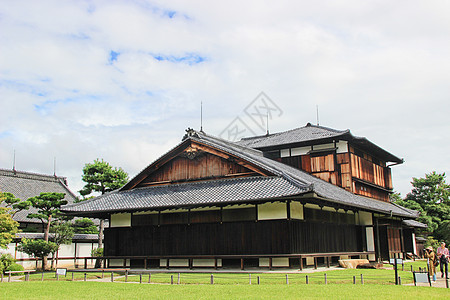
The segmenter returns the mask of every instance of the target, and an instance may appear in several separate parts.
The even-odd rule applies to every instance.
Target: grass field
[[[311,299],[317,298],[342,299],[385,299],[450,298],[450,289],[424,287],[404,286],[394,286],[394,271],[389,267],[381,270],[365,269],[348,269],[328,270],[323,272],[288,274],[289,285],[286,284],[286,273],[255,273],[251,274],[233,273],[214,273],[214,285],[210,285],[211,273],[181,273],[181,285],[177,285],[178,273],[152,273],[151,278],[152,284],[147,284],[149,275],[142,275],[142,284],[138,284],[140,279],[139,275],[130,274],[127,278],[128,283],[124,283],[125,277],[121,274],[114,274],[114,283],[109,282],[111,273],[104,273],[105,282],[93,282],[89,280],[102,278],[102,273],[87,273],[85,278],[89,281],[84,282],[84,273],[74,273],[74,282],[71,273],[57,281],[54,272],[44,273],[44,281],[41,283],[41,272],[30,276],[30,282],[9,282],[0,283],[0,299],[59,299],[63,298],[90,299],[140,299],[144,298],[171,299],[179,298],[186,299],[271,299],[275,298],[290,299],[298,298]],[[412,263],[415,270],[426,266],[425,261],[416,261],[405,265],[405,271],[399,271],[399,275],[402,279],[402,284],[412,283],[412,274],[409,270]],[[364,285],[361,284],[361,273],[364,279]],[[261,285],[256,284],[259,276]],[[325,273],[327,277],[327,285],[325,285]],[[170,285],[172,275],[174,285]],[[308,275],[309,285],[305,283]],[[357,283],[353,284],[354,275]]]
[[[446,289],[423,287],[386,285],[382,286],[369,284],[365,285],[342,284],[336,285],[250,285],[178,285],[146,284],[95,282],[64,282],[46,281],[42,282],[16,282],[0,284],[0,299],[142,299],[146,298],[165,299],[275,299],[315,299],[319,298],[336,299],[415,299],[422,298],[427,299],[448,298],[450,292]]]

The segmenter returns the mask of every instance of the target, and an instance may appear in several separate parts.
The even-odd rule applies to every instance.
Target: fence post
[[[211,276],[210,284],[214,284],[214,278],[212,273]]]
[[[128,270],[126,270],[125,273],[125,282],[127,282],[128,278]]]
[[[361,278],[361,284],[364,284],[363,274],[360,274]]]
[[[84,281],[86,281],[87,277],[87,273],[84,273]]]
[[[140,275],[140,284],[142,284],[142,272]]]
[[[324,276],[325,284],[327,284],[327,275],[325,272]]]
[[[398,284],[401,285],[402,285],[401,278],[399,275],[398,280]]]
[[[114,282],[114,276],[112,271],[111,274],[111,282]]]
[[[412,273],[413,271],[413,265],[411,263],[410,267]]]
[[[102,280],[104,277],[104,270],[102,270]]]
[[[260,282],[260,278],[261,277],[257,276],[257,283],[259,286]]]
[[[309,284],[309,278],[307,274],[306,277],[306,284]]]
[[[249,285],[251,285],[251,274],[249,274]]]
[[[151,273],[149,273],[149,276],[148,283],[151,283]]]
[[[56,280],[59,281],[59,275],[60,274],[56,273]]]
[[[1,282],[3,282],[3,272],[1,272]]]
[[[180,284],[181,282],[180,273],[178,273],[178,279],[177,284]]]
[[[171,275],[171,285],[173,285],[173,275]]]
[[[9,273],[8,278],[8,282],[12,281],[11,280],[11,273]]]
[[[44,271],[42,271],[41,280],[42,281],[44,281]]]
[[[288,274],[286,274],[286,284],[289,285],[289,281]]]
[[[74,281],[74,272],[72,272],[72,281]]]
[[[353,276],[353,284],[356,284],[356,276]]]

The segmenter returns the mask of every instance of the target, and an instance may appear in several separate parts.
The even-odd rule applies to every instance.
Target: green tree
[[[42,270],[45,270],[46,263],[47,259],[46,259],[49,254],[58,251],[58,246],[56,243],[42,240],[40,239],[33,240],[29,239],[22,239],[22,242],[18,245],[18,250],[37,258],[41,258],[42,262]]]
[[[84,165],[82,179],[87,184],[79,191],[82,196],[86,196],[94,192],[98,192],[104,194],[119,188],[128,182],[128,174],[120,168],[112,167],[109,163],[102,160],[97,159],[92,163],[88,163]],[[98,247],[103,249],[103,240],[104,220],[100,219]]]
[[[82,218],[80,219],[76,219],[73,224],[72,226],[74,230],[75,233],[84,234],[98,234],[98,230],[97,227],[91,219],[87,218]]]
[[[425,174],[425,178],[413,178],[411,183],[413,187],[412,191],[408,193],[405,199],[394,201],[398,204],[410,209],[418,210],[420,214],[419,221],[428,225],[427,231],[433,234],[433,236],[439,240],[443,239],[450,240],[450,185],[445,182],[445,173],[440,174],[433,171],[429,174]]]
[[[19,223],[13,220],[12,216],[10,212],[10,208],[4,207],[0,207],[0,248],[4,248],[5,249],[15,236],[15,235],[18,231]]]
[[[52,221],[62,217],[60,211],[60,207],[68,203],[67,200],[64,200],[65,194],[63,193],[41,193],[40,195],[28,199],[32,206],[37,209],[37,213],[30,213],[26,216],[29,218],[35,218],[40,219],[43,224],[47,226],[44,227],[44,241],[47,242],[49,241],[49,234],[50,228]],[[43,269],[47,264],[47,256],[43,256]]]
[[[53,269],[55,257],[56,252],[57,252],[62,244],[70,244],[72,243],[72,239],[74,235],[74,230],[71,223],[64,221],[58,221],[53,223],[50,229],[50,231],[52,234],[51,240],[57,245],[57,247],[55,251],[51,253],[52,255],[52,263],[51,268]]]
[[[6,192],[0,192],[0,203],[4,203],[6,208],[7,207],[11,209],[10,214],[11,212],[12,218],[18,212],[22,210],[25,210],[29,208],[31,204],[29,201],[21,201],[21,199],[15,197],[12,193]]]

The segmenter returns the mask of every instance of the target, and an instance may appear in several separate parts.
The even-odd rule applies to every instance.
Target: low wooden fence
[[[268,266],[269,270],[276,268],[273,264],[273,259],[280,258],[289,258],[289,267],[291,268],[291,261],[296,261],[299,270],[303,270],[305,266],[304,260],[307,258],[313,258],[313,266],[316,270],[319,264],[317,259],[322,258],[323,260],[323,266],[330,267],[333,258],[338,258],[342,256],[347,256],[350,258],[356,258],[367,257],[376,252],[370,251],[366,251],[364,252],[343,252],[321,253],[287,254],[253,255],[206,255],[166,256],[110,256],[94,257],[90,256],[78,257],[68,257],[48,258],[49,262],[51,262],[53,258],[57,267],[58,261],[73,260],[75,269],[80,266],[76,263],[81,260],[84,262],[84,269],[88,269],[89,265],[93,266],[96,260],[100,260],[103,267],[108,267],[112,266],[110,262],[113,260],[120,260],[123,262],[121,267],[128,267],[127,262],[131,260],[136,261],[141,261],[143,269],[148,269],[150,261],[161,260],[166,260],[166,265],[162,266],[158,265],[158,268],[172,268],[174,267],[169,265],[171,260],[176,260],[183,259],[189,261],[187,266],[190,270],[194,268],[193,263],[194,259],[206,259],[214,261],[214,269],[218,269],[218,259],[226,260],[227,259],[240,260],[240,269],[244,270],[246,266],[246,260],[265,258],[268,259]],[[27,258],[25,259],[19,259],[16,261],[36,261],[36,269],[40,260],[36,258]]]

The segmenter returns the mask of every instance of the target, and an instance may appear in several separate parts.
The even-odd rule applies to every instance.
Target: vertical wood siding
[[[237,255],[260,254],[283,254],[329,252],[354,251],[362,251],[361,232],[360,226],[355,225],[318,223],[290,220],[272,220],[274,221],[240,222],[180,225],[143,226],[126,228],[109,228],[105,230],[105,255],[113,256],[154,255]]]

